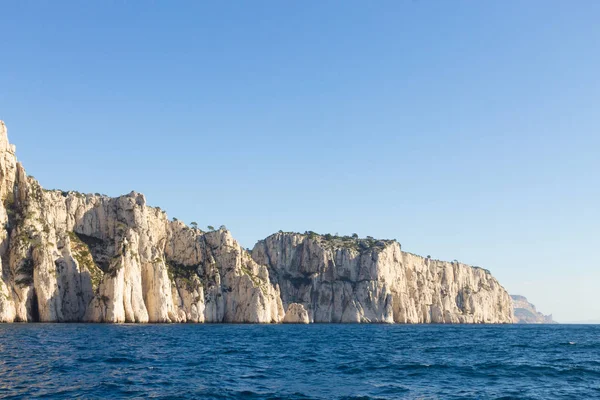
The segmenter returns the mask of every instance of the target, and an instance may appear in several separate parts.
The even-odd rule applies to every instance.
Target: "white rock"
[[[283,320],[283,323],[306,324],[310,323],[308,312],[307,312],[302,304],[295,303],[291,303],[288,307],[287,311]]]
[[[298,303],[304,306],[312,322],[437,323],[511,323],[513,319],[512,303],[509,295],[488,271],[456,262],[452,263],[425,258],[401,251],[400,245],[394,241],[345,240],[312,235],[277,233],[258,243],[251,253],[256,263],[268,265],[271,280],[280,287],[283,305]]]
[[[0,123],[0,217],[0,255],[9,262],[2,266],[2,280],[0,284],[0,321],[44,321],[51,322],[74,321],[107,322],[248,322],[262,323],[281,322],[284,313],[278,289],[271,285],[266,267],[257,265],[246,251],[224,230],[206,233],[190,228],[179,222],[168,220],[164,212],[146,205],[144,196],[134,192],[118,198],[43,190],[35,179],[27,176],[24,169],[16,160],[14,149],[7,141],[5,125]],[[75,241],[68,239],[73,233]]]
[[[0,281],[0,322],[27,321],[65,322],[70,321],[110,322],[233,322],[266,323],[290,322],[465,323],[513,322],[511,298],[488,271],[460,264],[431,260],[403,252],[397,242],[370,242],[371,248],[360,248],[364,242],[350,241],[344,243],[298,234],[276,234],[258,243],[250,255],[224,228],[209,233],[190,228],[177,221],[169,221],[161,210],[147,206],[145,196],[135,192],[117,198],[79,193],[44,190],[16,159],[14,146],[9,144],[4,123],[0,122]]]

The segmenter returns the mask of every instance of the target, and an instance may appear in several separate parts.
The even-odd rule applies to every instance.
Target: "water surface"
[[[0,396],[7,398],[39,397],[48,398],[129,398],[286,399],[497,399],[547,399],[600,398],[600,326],[548,325],[544,326],[422,325],[142,325],[64,324],[0,324]]]

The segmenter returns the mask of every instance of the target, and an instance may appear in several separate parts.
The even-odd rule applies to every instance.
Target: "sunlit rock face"
[[[14,146],[9,143],[5,125],[0,120],[0,322],[162,322],[308,323],[313,322],[435,323],[505,323],[514,320],[511,298],[488,271],[462,264],[432,260],[403,252],[395,241],[279,233],[260,241],[251,253],[242,248],[225,228],[205,232],[168,218],[162,210],[148,206],[144,195],[134,192],[114,199],[106,196],[43,189],[35,178],[28,175],[16,158]]]
[[[403,252],[398,242],[326,235],[287,233],[279,232],[257,243],[251,254],[257,263],[268,265],[271,281],[279,286],[284,307],[293,304],[300,304],[307,311],[310,322],[401,323],[512,323],[513,313],[511,298],[489,271],[455,262],[438,261]]]
[[[208,232],[190,228],[180,222],[168,220],[166,214],[159,209],[147,206],[144,196],[135,192],[116,198],[72,192],[51,191],[43,189],[33,177],[27,175],[22,165],[16,159],[14,146],[9,144],[5,124],[0,123],[0,224],[0,248],[2,275],[0,282],[0,322],[25,321],[64,322],[70,321],[115,322],[240,322],[264,323],[281,322],[284,312],[278,290],[270,283],[267,268],[254,262],[248,252],[237,243],[226,229]]]
[[[306,324],[311,323],[307,312],[302,304],[294,303],[290,303],[284,316],[283,323]]]

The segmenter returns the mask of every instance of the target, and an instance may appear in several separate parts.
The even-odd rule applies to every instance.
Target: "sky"
[[[404,250],[439,259],[459,261],[489,269],[510,293],[524,295],[544,313],[552,313],[557,321],[600,319],[600,233],[600,1],[531,1],[297,1],[208,2],[186,1],[23,1],[0,4],[0,117],[7,125],[11,142],[17,145],[17,157],[44,187],[120,196],[133,190],[144,193],[148,203],[187,223],[196,221],[200,227],[225,225],[245,248],[276,231],[312,231],[398,239]]]

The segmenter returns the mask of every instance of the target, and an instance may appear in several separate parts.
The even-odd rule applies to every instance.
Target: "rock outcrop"
[[[0,284],[0,322],[25,321],[59,322],[76,321],[109,322],[239,322],[260,323],[281,322],[284,313],[278,289],[270,283],[267,268],[254,262],[248,252],[239,245],[225,228],[210,232],[190,228],[177,221],[169,221],[162,210],[148,206],[143,195],[133,192],[119,198],[43,189],[33,177],[27,175],[22,165],[16,161],[15,148],[8,143],[5,125],[0,123],[0,220],[0,249],[2,273]]]
[[[510,295],[513,301],[514,313],[514,322],[522,324],[551,324],[556,323],[553,319],[552,314],[548,315],[545,315],[537,311],[535,305],[529,302],[526,297],[518,295]]]
[[[225,228],[205,232],[168,218],[162,210],[148,206],[144,195],[134,192],[117,198],[45,189],[16,160],[15,147],[8,142],[5,124],[0,122],[0,322],[189,322],[302,323],[315,322],[482,323],[513,322],[511,298],[488,271],[458,263],[441,262],[403,252],[397,242],[323,236],[279,233],[259,242],[251,253],[242,248]]]
[[[301,304],[308,313],[310,322],[436,323],[511,323],[513,318],[512,303],[509,295],[491,274],[486,270],[456,262],[446,262],[425,258],[401,251],[400,244],[393,240],[387,241],[318,235],[314,233],[301,234],[280,232],[258,242],[251,253],[257,264],[267,264],[272,282],[280,288],[284,307],[296,303]]]
[[[306,324],[311,323],[307,312],[302,304],[294,303],[290,303],[284,316],[283,323],[287,323]]]

